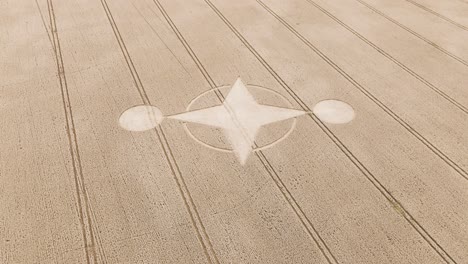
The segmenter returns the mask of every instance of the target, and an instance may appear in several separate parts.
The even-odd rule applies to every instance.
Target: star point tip
[[[243,85],[243,82],[240,76],[238,76],[234,84],[235,85],[239,83],[242,83]]]

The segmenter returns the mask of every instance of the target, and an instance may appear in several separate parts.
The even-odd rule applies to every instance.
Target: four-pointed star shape
[[[238,78],[222,104],[217,106],[170,116],[169,118],[221,128],[223,129],[225,134],[231,145],[234,152],[242,165],[244,165],[248,157],[253,150],[254,142],[256,136],[260,128],[265,125],[276,122],[292,118],[305,114],[306,112],[299,110],[271,106],[258,104],[243,83],[240,78]]]

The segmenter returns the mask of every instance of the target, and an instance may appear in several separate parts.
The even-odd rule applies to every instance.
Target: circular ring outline
[[[190,130],[187,125],[187,122],[183,122],[183,127],[187,134],[194,140],[200,144],[208,148],[219,151],[230,153],[234,151],[232,149],[222,148],[211,145],[197,138]],[[288,137],[293,131],[296,126],[297,122],[297,117],[294,117],[290,128],[283,136],[272,142],[263,146],[259,147],[253,148],[253,152],[260,151],[271,147],[279,143]],[[186,112],[190,112],[192,107],[194,103],[202,97],[211,92],[217,91],[221,92],[220,89],[226,88],[230,88],[232,85],[224,85],[226,86],[221,86],[210,89],[202,93],[193,99],[191,101],[186,108]],[[290,100],[289,100],[283,95],[278,92],[268,88],[257,85],[246,84],[247,87],[250,87],[265,91],[270,92],[277,95],[281,98],[288,104],[291,109],[294,109],[292,104]]]

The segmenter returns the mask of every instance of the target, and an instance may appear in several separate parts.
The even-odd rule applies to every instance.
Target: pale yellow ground
[[[2,0],[0,4],[0,264],[27,263],[318,263],[468,263],[468,2],[463,0],[98,0]],[[298,117],[294,131],[284,140],[270,148],[252,153],[243,167],[233,153],[220,152],[202,145],[187,134],[181,121],[167,119],[155,129],[144,132],[131,132],[120,128],[118,121],[122,112],[135,105],[148,104],[156,106],[166,115],[183,113],[192,99],[212,88],[232,84],[240,76],[245,83],[269,88],[285,96],[296,109],[308,111],[325,98],[343,100],[354,108],[356,116],[352,122],[340,125],[324,123],[311,114]],[[206,126],[195,125],[190,128],[198,138],[213,145],[227,145],[222,133]],[[263,129],[257,141],[269,142],[279,137],[292,123],[285,122]],[[213,98],[204,98],[206,105],[219,103],[213,93]]]

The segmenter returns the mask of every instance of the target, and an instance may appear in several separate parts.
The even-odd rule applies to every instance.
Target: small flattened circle
[[[349,122],[353,120],[355,116],[355,113],[352,107],[348,104],[344,102],[337,100],[323,100],[316,104],[314,108],[313,107],[313,112],[318,118],[324,122],[332,124],[344,124]]]
[[[152,129],[158,125],[163,121],[164,117],[161,111],[156,107],[148,105],[140,105],[128,109],[122,113],[119,119],[119,125],[124,129],[131,131],[144,131]]]

